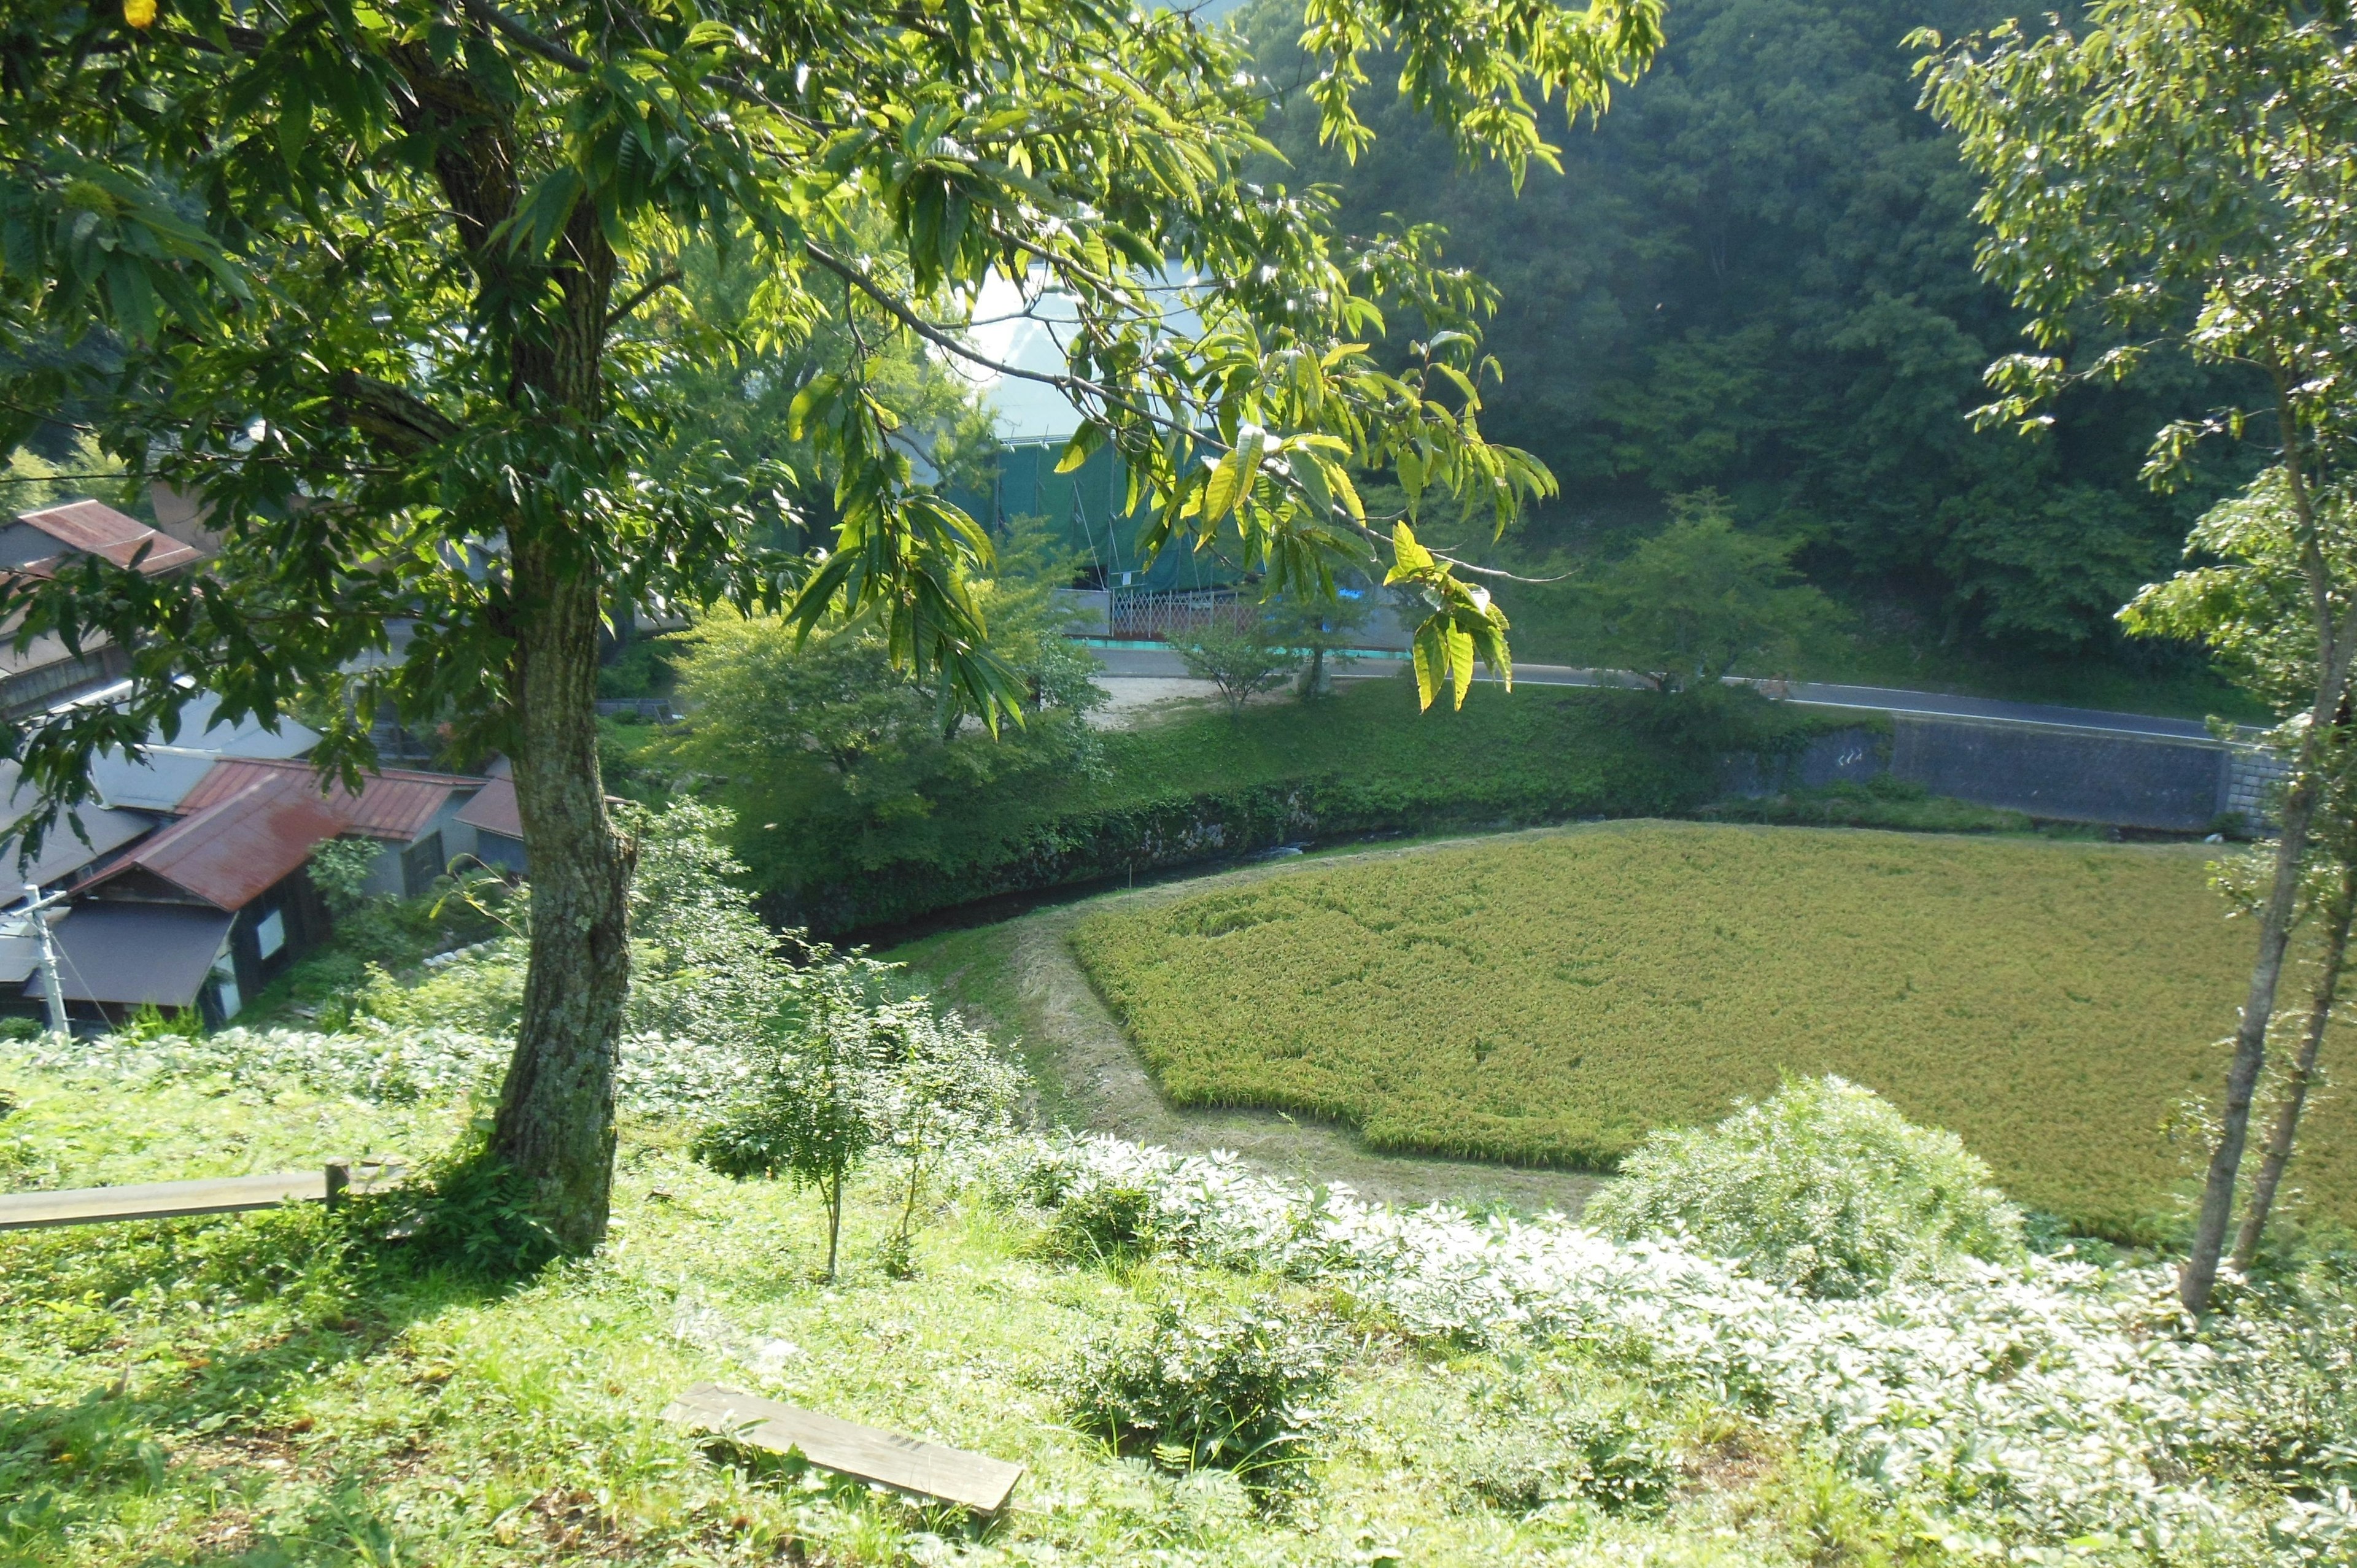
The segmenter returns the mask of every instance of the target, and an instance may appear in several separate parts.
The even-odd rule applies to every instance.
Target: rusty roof
[[[178,802],[180,812],[199,813],[266,779],[296,781],[315,800],[339,816],[340,831],[408,843],[419,836],[455,793],[480,790],[488,781],[479,778],[396,769],[377,771],[364,776],[362,789],[356,795],[339,781],[326,789],[311,764],[297,759],[221,758],[209,771]]]
[[[512,778],[494,778],[457,814],[458,821],[478,830],[521,841],[523,836],[516,791]]]
[[[303,865],[318,843],[337,836],[347,825],[345,817],[301,776],[274,772],[172,825],[93,880],[90,886],[97,887],[136,867],[220,909],[236,911]]]
[[[118,565],[129,567],[137,557],[141,573],[152,575],[175,569],[199,559],[199,551],[94,499],[83,499],[18,515],[18,521],[41,531],[71,551],[102,555]]]

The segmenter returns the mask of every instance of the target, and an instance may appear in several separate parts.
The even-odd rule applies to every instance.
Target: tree
[[[1234,720],[1253,697],[1276,690],[1290,682],[1305,662],[1300,653],[1288,645],[1274,618],[1255,606],[1246,606],[1236,615],[1216,613],[1174,645],[1189,676],[1213,683]]]
[[[1098,747],[1085,715],[1104,701],[1092,659],[1061,635],[1071,614],[1053,589],[1070,577],[1041,530],[1017,529],[1000,540],[993,575],[974,587],[996,653],[1014,672],[1023,694],[1023,724],[995,737],[908,670],[893,666],[885,639],[870,619],[821,628],[805,639],[788,618],[716,608],[677,640],[680,695],[694,717],[655,754],[661,763],[714,780],[739,815],[734,842],[765,888],[779,894],[813,881],[839,884],[875,868],[934,852],[962,823],[958,804],[978,789],[1028,775],[1090,768]],[[802,904],[770,910],[797,923],[824,924],[828,911]]]
[[[774,1043],[754,1102],[698,1137],[694,1152],[708,1165],[736,1177],[787,1176],[799,1187],[816,1187],[827,1213],[828,1237],[824,1278],[836,1276],[843,1197],[849,1173],[877,1141],[877,1099],[888,1046],[853,972],[827,971],[803,992],[800,1027]]]
[[[1981,417],[2030,433],[2045,428],[2056,400],[2080,386],[2117,384],[2171,349],[2227,373],[2220,390],[2237,400],[2164,424],[2149,449],[2145,473],[2158,485],[2179,480],[2205,436],[2264,438],[2288,514],[2299,579],[2296,600],[2316,650],[2273,872],[2259,919],[2257,950],[2227,1076],[2221,1125],[2179,1291],[2188,1311],[2205,1311],[2226,1235],[2321,783],[2320,749],[2341,713],[2357,642],[2357,601],[2327,545],[2357,456],[2357,281],[2346,263],[2357,238],[2357,79],[2347,6],[2287,7],[2262,0],[2099,0],[2083,13],[2084,30],[2027,35],[2012,25],[1947,46],[1924,33],[1926,102],[1959,134],[1965,159],[1988,183],[1975,209],[1988,228],[1978,264],[2027,314],[2036,351],[2000,359],[1988,372],[1997,396]],[[2081,328],[2101,328],[2115,345],[2076,361],[2063,351]]]
[[[2271,469],[2240,494],[2211,510],[2190,536],[2186,553],[2199,564],[2143,591],[2121,614],[2130,631],[2200,642],[2243,684],[2282,716],[2283,722],[2268,740],[2276,752],[2298,760],[2311,727],[2304,705],[2319,684],[2314,623],[2301,613],[2308,575],[2299,528],[2286,494],[2287,476]],[[2254,1261],[2295,1144],[2299,1121],[2334,1013],[2357,907],[2357,746],[2345,697],[2333,724],[2307,755],[2318,780],[2309,853],[2290,920],[2321,925],[2321,943],[2295,1056],[2231,1254],[2235,1267],[2246,1271]],[[2316,545],[2333,579],[2357,588],[2357,533],[2336,497]],[[2263,915],[2269,877],[2265,867],[2238,866],[2220,880],[2242,908]]]
[[[2075,400],[2057,411],[2057,439],[2029,445],[1970,428],[1981,372],[2019,326],[2002,290],[1974,275],[1975,182],[1947,132],[1920,110],[1903,38],[1927,23],[1953,33],[2051,8],[1986,0],[1681,0],[1659,60],[1590,134],[1566,144],[1563,177],[1534,176],[1517,199],[1499,170],[1469,169],[1379,82],[1368,112],[1380,140],[1354,167],[1319,148],[1314,114],[1281,106],[1269,133],[1303,177],[1337,182],[1347,224],[1407,212],[1446,226],[1450,257],[1499,285],[1502,306],[1488,338],[1505,371],[1485,416],[1492,435],[1546,455],[1571,502],[1530,519],[1500,559],[1536,562],[1559,547],[1578,550],[1641,494],[1662,497],[1710,486],[1731,494],[1741,523],[1800,539],[1810,581],[1890,606],[1921,625],[1923,644],[1978,639],[2001,654],[2097,655],[2117,645],[2113,612],[2167,564],[2201,505],[2244,476],[2204,478],[2189,501],[2153,496],[2133,478],[2133,458],[2166,401],[2212,374],[2190,365],[2142,396]],[[1265,75],[1285,82],[1301,59],[1286,5],[1265,1],[1243,12]],[[1546,595],[1508,584],[1500,595],[1527,635],[1547,626]]]
[[[1834,607],[1820,591],[1801,582],[1790,564],[1795,543],[1738,531],[1721,497],[1706,492],[1673,498],[1674,521],[1600,575],[1587,595],[1598,632],[1595,656],[1607,664],[1635,670],[1659,692],[1671,693],[1712,686],[1744,665],[1761,674],[1781,674],[1809,639],[1830,623]]]
[[[1365,521],[1347,469],[1398,467],[1424,487],[1482,497],[1500,525],[1553,482],[1536,460],[1479,434],[1480,324],[1494,295],[1436,260],[1428,233],[1338,237],[1329,195],[1246,180],[1267,96],[1233,38],[1179,12],[1052,0],[841,0],[820,7],[752,0],[306,0],[232,11],[215,0],[22,0],[0,22],[0,444],[13,448],[48,409],[84,408],[104,449],[201,501],[226,542],[210,572],[152,582],[99,557],[0,590],[20,638],[112,639],[134,650],[126,699],[14,725],[5,748],[44,801],[25,832],[87,793],[91,755],[174,729],[197,682],[232,716],[301,711],[322,729],[321,767],[356,777],[381,707],[511,757],[535,886],[525,1007],[487,1151],[526,1182],[561,1246],[581,1251],[603,1238],[612,1171],[614,1049],[628,987],[630,841],[608,819],[592,710],[600,617],[639,604],[783,609],[803,628],[864,615],[892,657],[988,723],[1020,718],[1021,683],[991,651],[973,584],[988,570],[989,540],[917,474],[872,367],[926,350],[974,360],[961,328],[992,272],[1066,302],[1071,368],[1049,378],[1084,414],[1068,459],[1111,444],[1157,517],[1147,547],[1222,540],[1275,592],[1326,591],[1335,567],[1383,568],[1426,604],[1426,660],[1463,695],[1475,657],[1505,667],[1501,619],[1448,560]],[[1591,112],[1658,47],[1660,0],[1606,0],[1575,12],[1538,0],[1308,0],[1306,40],[1328,137],[1355,153],[1370,134],[1350,103],[1369,50],[1394,50],[1410,96],[1473,157],[1549,161],[1537,99]],[[682,373],[832,333],[848,358],[793,391],[786,429],[825,463],[827,548],[794,549],[804,475],[683,437]],[[679,283],[702,248],[748,257],[759,281],[741,315],[715,320]],[[1387,308],[1429,325],[1405,360],[1377,360]]]
[[[1304,702],[1330,693],[1332,682],[1329,661],[1347,660],[1355,647],[1372,605],[1366,589],[1343,592],[1330,601],[1317,600],[1282,605],[1275,613],[1281,639],[1286,646],[1306,653],[1297,689]]]

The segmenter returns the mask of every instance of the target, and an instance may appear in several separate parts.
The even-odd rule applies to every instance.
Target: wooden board
[[[985,1515],[1002,1510],[1023,1471],[1020,1466],[842,1420],[707,1383],[699,1383],[687,1391],[662,1412],[664,1419],[725,1434],[737,1441],[780,1453],[798,1451],[813,1465],[898,1490],[954,1503]]]
[[[324,1168],[313,1171],[113,1187],[0,1195],[0,1230],[235,1212],[269,1208],[289,1201],[322,1201],[327,1196],[328,1176]],[[380,1189],[399,1179],[399,1166],[355,1165],[347,1191],[366,1192]]]

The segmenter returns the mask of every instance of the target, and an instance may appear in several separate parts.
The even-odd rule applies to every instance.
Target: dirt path
[[[1575,1173],[1370,1152],[1345,1128],[1265,1111],[1179,1109],[1168,1102],[1071,952],[1064,936],[1082,914],[1192,896],[1212,887],[1287,873],[1307,864],[1297,859],[1091,899],[975,930],[927,940],[898,952],[941,996],[994,1032],[1019,1036],[1040,1089],[1042,1112],[1065,1124],[1187,1152],[1231,1149],[1264,1169],[1305,1182],[1343,1182],[1369,1197],[1410,1204],[1442,1200],[1534,1213],[1552,1208],[1576,1214],[1599,1178]],[[1376,854],[1416,854],[1429,844],[1357,852]]]

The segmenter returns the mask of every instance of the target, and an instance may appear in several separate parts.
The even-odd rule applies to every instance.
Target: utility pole
[[[29,932],[19,928],[6,933],[13,936],[31,935],[38,940],[40,957],[39,965],[50,1033],[70,1036],[70,1026],[64,998],[55,942],[45,911],[66,897],[62,891],[43,897],[38,885],[28,886],[26,903],[12,914],[31,925]]]

